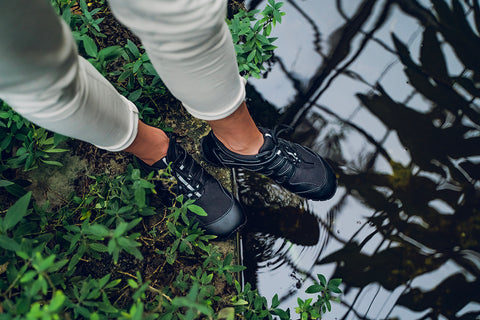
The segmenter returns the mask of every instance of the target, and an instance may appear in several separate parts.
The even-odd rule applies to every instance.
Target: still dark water
[[[327,314],[324,319],[480,319],[480,10],[479,1],[349,0],[286,0],[284,21],[277,29],[277,59],[266,79],[249,81],[249,103],[255,118],[261,125],[270,126],[280,123],[292,125],[296,130],[288,137],[310,147],[326,157],[335,168],[339,179],[339,188],[334,198],[325,202],[305,201],[290,194],[264,178],[241,171],[237,172],[239,194],[249,213],[249,224],[242,234],[246,281],[255,283],[261,294],[270,297],[278,293],[284,308],[290,307],[293,315],[297,297],[309,297],[304,292],[319,272],[330,278],[343,278],[342,304],[333,304],[333,312]],[[247,1],[252,6],[264,7],[255,1]]]

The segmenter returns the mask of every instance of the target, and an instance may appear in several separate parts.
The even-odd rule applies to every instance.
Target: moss
[[[64,164],[62,167],[47,166],[41,166],[37,169],[26,173],[26,179],[32,182],[28,189],[31,191],[36,202],[39,206],[43,206],[47,201],[53,207],[61,206],[67,201],[69,196],[75,191],[75,182],[80,176],[84,176],[90,174],[88,167],[88,162],[86,159],[68,152],[57,155],[56,160]]]

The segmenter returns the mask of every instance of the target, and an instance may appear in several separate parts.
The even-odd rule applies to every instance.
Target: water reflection
[[[277,291],[285,297],[292,295],[302,286],[303,280],[310,272],[323,248],[316,244],[328,242],[327,227],[310,210],[306,201],[289,193],[267,178],[240,170],[237,173],[237,183],[241,200],[248,217],[249,232],[244,235],[243,242],[246,254],[244,261],[248,271],[246,277],[250,279],[258,276],[268,283],[275,283]]]
[[[294,125],[296,130],[290,138],[313,148],[333,162],[341,185],[335,197],[327,202],[303,202],[258,176],[240,172],[238,178],[240,195],[251,213],[248,229],[244,236],[248,280],[256,282],[260,292],[268,296],[278,292],[286,307],[295,305],[296,296],[307,297],[302,293],[316,273],[343,278],[345,283],[343,301],[328,319],[480,319],[480,129],[480,58],[480,1],[418,1],[410,0],[316,1],[287,1],[285,22],[280,26],[278,60],[266,79],[251,82],[249,93],[253,103],[259,97],[277,107],[272,117],[253,109],[257,121],[268,126],[275,120]]]

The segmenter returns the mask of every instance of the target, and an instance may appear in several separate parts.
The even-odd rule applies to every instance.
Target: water
[[[289,138],[309,146],[331,161],[339,177],[339,188],[334,198],[325,202],[305,201],[283,190],[267,179],[241,171],[237,173],[239,193],[249,215],[249,223],[243,234],[244,262],[247,266],[246,280],[255,283],[261,294],[270,297],[278,293],[284,308],[290,307],[293,315],[297,297],[306,298],[305,291],[319,272],[329,278],[343,278],[342,304],[335,304],[326,319],[480,319],[480,109],[479,105],[480,89],[479,28],[478,1],[455,1],[459,6],[453,11],[450,1],[435,1],[436,7],[428,1],[398,1],[404,10],[392,1],[325,0],[286,1],[284,22],[277,28],[279,60],[265,79],[250,81],[250,105],[257,105],[259,94],[279,112],[269,116],[254,110],[254,116],[260,124],[271,126],[273,121],[293,125],[296,131]],[[436,12],[442,12],[442,22],[436,23]],[[392,33],[400,40],[395,46]],[[425,24],[432,27],[425,33]]]

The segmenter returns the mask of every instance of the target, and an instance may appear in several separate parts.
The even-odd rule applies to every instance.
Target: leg
[[[198,204],[208,211],[208,217],[199,220],[210,233],[227,235],[244,223],[244,216],[232,195],[188,156],[182,148],[167,138],[164,132],[139,122],[136,106],[116,92],[109,82],[105,79],[84,59],[79,57],[68,26],[56,16],[46,0],[18,0],[0,2],[0,74],[9,76],[0,78],[0,97],[26,118],[50,130],[95,144],[100,147],[112,151],[126,150],[138,156],[142,162],[151,169],[161,168],[162,159],[175,161],[175,173],[178,178],[182,194],[196,198]]]
[[[216,137],[230,150],[236,153],[244,155],[253,155],[257,154],[264,141],[263,136],[255,124],[248,111],[246,103],[244,101],[237,110],[232,114],[222,119],[208,121]]]
[[[137,134],[138,117],[135,105],[116,92],[112,85],[105,79],[84,59],[78,56],[75,44],[68,26],[58,18],[48,2],[43,0],[0,1],[0,73],[0,97],[24,117],[45,128],[68,136],[86,141],[108,150],[114,151],[123,150],[132,143]]]
[[[225,22],[225,0],[178,0],[174,1],[160,0],[111,0],[112,10],[123,23],[139,36],[148,52],[154,66],[172,93],[183,102],[186,109],[194,116],[209,121],[213,131],[202,141],[204,156],[213,164],[245,168],[263,173],[271,177],[288,189],[307,198],[322,200],[330,198],[336,191],[336,179],[332,170],[321,157],[310,150],[276,137],[275,133],[265,130],[259,131],[250,116],[244,102],[245,92],[243,84],[239,79],[235,54],[230,34]]]
[[[59,19],[47,1],[27,0],[1,1],[0,6],[0,42],[0,75],[10,75],[6,77],[0,77],[0,97],[26,118],[47,129],[94,144],[101,148],[112,151],[127,150],[148,163],[153,163],[165,156],[168,145],[168,139],[163,131],[147,126],[138,120],[137,111],[135,105],[119,94],[106,79],[84,59],[79,56],[68,26]]]
[[[154,66],[169,89],[184,105],[187,110],[194,116],[208,121],[218,138],[234,151],[244,154],[255,154],[262,144],[263,138],[249,114],[244,101],[245,93],[243,81],[239,76],[231,35],[225,22],[226,0],[181,0],[173,1],[155,0],[110,0],[113,13],[130,29],[138,35],[144,45]]]
[[[244,99],[245,93],[243,82],[239,75],[230,34],[224,20],[226,2],[214,0],[111,0],[110,4],[113,14],[140,38],[148,53],[151,61],[162,79],[171,92],[182,101],[186,109],[196,117],[207,120],[221,119],[233,115]],[[181,146],[170,139],[166,157],[159,161],[153,163],[139,162],[146,171],[152,171],[164,168],[169,164],[177,183],[174,187],[175,192],[193,200],[209,214],[205,217],[190,217],[200,222],[210,233],[224,236],[230,234],[245,223],[245,218],[239,205],[231,193],[227,190],[187,154]],[[137,140],[125,151],[132,151],[153,148],[147,141],[148,136],[144,136],[140,125]]]

